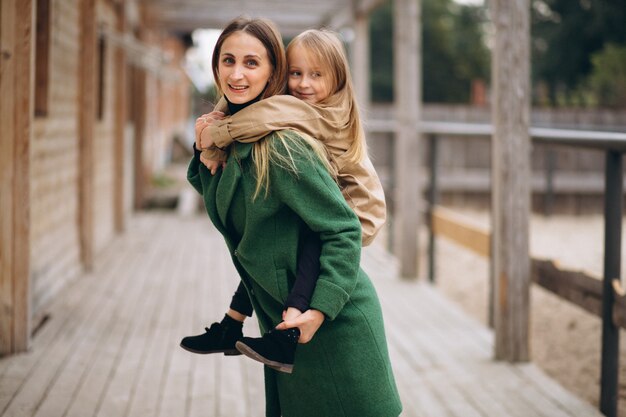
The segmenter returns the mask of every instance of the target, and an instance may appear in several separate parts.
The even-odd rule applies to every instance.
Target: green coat
[[[234,143],[225,169],[212,176],[196,155],[189,165],[188,180],[203,196],[207,211],[214,225],[223,235],[239,274],[249,293],[262,333],[280,323],[284,302],[294,282],[300,236],[310,230],[318,234],[321,240],[320,273],[310,305],[325,314],[326,319],[310,343],[298,346],[293,374],[286,374],[265,368],[266,416],[277,417],[395,417],[401,413],[401,406],[389,360],[380,306],[375,290],[366,274],[359,267],[361,243],[359,220],[344,200],[338,187],[323,166],[309,150],[296,154],[297,176],[276,164],[271,167],[269,193],[266,197],[262,191],[256,199],[252,199],[256,184],[251,154],[252,144]],[[274,133],[264,139],[283,150]],[[293,140],[301,140],[296,133],[282,131]]]

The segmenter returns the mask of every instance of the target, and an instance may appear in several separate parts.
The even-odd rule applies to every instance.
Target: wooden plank
[[[95,0],[80,1],[80,46],[79,69],[79,93],[78,97],[79,119],[79,226],[81,257],[84,266],[88,269],[92,269],[94,258],[94,185],[94,146],[96,99],[96,45],[97,37],[96,4]]]
[[[621,282],[619,279],[615,278],[612,283],[614,295],[613,315],[612,316],[614,324],[619,327],[626,328],[626,292],[621,284]]]
[[[138,210],[143,208],[145,203],[146,185],[144,161],[144,144],[146,128],[147,106],[146,93],[147,95],[147,73],[142,69],[134,68],[133,73],[133,85],[134,89],[133,96],[133,109],[132,113],[134,117],[134,125],[134,176],[134,198],[133,207]]]
[[[205,358],[198,355],[192,355],[192,365],[189,375],[190,382],[188,395],[189,401],[189,417],[202,417],[208,415],[218,415],[219,403],[220,403],[219,394],[221,363],[231,358],[214,355]],[[196,317],[190,317],[192,331],[188,334],[200,334],[205,326],[209,326],[211,322],[221,320],[227,308],[227,301],[233,294],[227,295],[230,289],[226,290],[228,281],[220,279],[216,280],[201,279],[197,293],[195,311],[199,313]],[[199,245],[201,241],[197,235],[195,247],[202,247],[213,254],[217,254],[217,259],[222,259],[223,247],[220,242],[213,240]],[[225,277],[225,266],[221,261],[215,266],[216,276]],[[202,276],[202,264],[198,262],[194,276]],[[208,294],[215,294],[217,299],[212,297],[210,302],[206,302]],[[247,323],[244,327],[245,332],[248,327]],[[207,233],[206,227],[202,232]]]
[[[523,364],[516,367],[519,373],[523,375],[528,381],[532,381],[532,384],[545,395],[555,404],[560,408],[567,412],[571,417],[583,417],[600,415],[600,412],[590,404],[574,396],[560,385],[550,378],[545,375],[538,367],[531,364]]]
[[[355,34],[353,43],[351,67],[353,71],[353,76],[355,93],[360,107],[362,109],[360,114],[363,119],[366,120],[367,111],[370,107],[370,54],[369,15],[365,13],[360,13],[356,12],[354,18],[354,22]]]
[[[492,293],[494,297],[494,326],[496,334],[495,349],[496,358],[516,362],[529,360],[529,301],[530,279],[529,238],[530,192],[530,139],[529,134],[530,94],[530,4],[529,0],[494,0],[492,10],[495,33],[492,66],[494,96],[492,109],[493,113],[494,131],[492,142],[492,212],[493,250],[492,255],[494,284]]]
[[[15,384],[11,381],[25,381],[34,370],[46,360],[47,349],[52,349],[55,344],[67,339],[67,332],[72,328],[67,324],[75,317],[84,315],[83,305],[94,305],[96,298],[102,295],[107,276],[103,274],[103,279],[98,281],[86,279],[80,280],[73,285],[72,291],[68,291],[62,301],[58,300],[57,304],[62,303],[63,308],[57,308],[53,305],[46,311],[49,318],[33,339],[30,351],[19,360],[14,360],[10,357],[0,361],[0,410],[4,409],[12,400],[15,395],[22,387],[24,383]],[[98,265],[112,265],[111,261],[119,254],[107,249],[102,255]],[[115,268],[110,268],[111,273],[115,273]]]
[[[552,260],[544,260],[532,258],[532,278],[535,283],[552,292],[561,298],[566,300],[599,317],[601,316],[602,298],[603,291],[601,280],[581,271],[566,270],[558,268]]]
[[[141,290],[129,301],[134,307],[121,318],[129,323],[120,338],[112,342],[115,352],[113,356],[107,358],[107,371],[104,376],[99,371],[94,370],[80,392],[80,397],[69,416],[93,415],[111,417],[142,414],[129,414],[130,407],[145,407],[156,410],[154,401],[133,405],[139,392],[143,390],[140,383],[145,383],[145,378],[140,377],[144,374],[143,368],[152,366],[147,358],[151,350],[160,350],[169,341],[156,338],[159,312],[169,294],[170,284],[177,281],[167,268],[173,244],[162,237],[173,236],[177,233],[172,224],[156,225],[156,216],[150,223],[154,229],[150,233],[161,238],[155,256],[148,259],[141,254],[144,270],[140,272],[143,283]],[[97,409],[87,408],[94,400],[90,393],[95,389],[97,393]],[[154,371],[162,373],[162,368]],[[188,252],[189,248],[181,245]]]
[[[447,407],[452,407],[454,415],[465,415],[469,403],[482,415],[505,415],[515,417],[539,416],[536,410],[517,396],[511,397],[506,394],[508,390],[515,386],[516,381],[509,379],[508,365],[497,365],[489,361],[489,345],[480,346],[476,341],[475,324],[468,327],[465,319],[460,321],[449,313],[456,308],[443,302],[439,294],[433,291],[428,291],[419,296],[419,303],[423,308],[418,327],[411,318],[410,308],[415,304],[415,299],[407,296],[412,291],[408,290],[394,292],[394,298],[388,303],[399,309],[398,314],[401,318],[398,324],[403,329],[412,327],[415,333],[407,338],[413,341],[413,351],[422,356],[426,351],[436,359],[435,369],[447,377],[432,381],[433,389],[441,391]],[[485,394],[490,398],[490,402],[482,403]],[[453,398],[449,398],[449,391],[454,393]],[[414,340],[419,340],[417,346]],[[475,389],[479,383],[480,389]]]
[[[15,100],[15,71],[16,1],[3,1],[0,5],[0,39],[2,50],[2,56],[0,60],[0,91],[0,122],[3,130],[0,136],[0,211],[2,215],[0,219],[0,304],[5,312],[0,317],[0,356],[12,352],[13,346],[14,301],[13,296],[13,265],[15,261],[13,241],[13,231],[14,217],[13,204],[15,167],[14,152],[16,132],[13,109]]]
[[[570,302],[599,317],[601,316],[602,296],[603,292],[601,279],[581,271],[566,270],[558,267],[553,260],[531,258],[531,278],[534,283],[543,287],[563,299]],[[452,211],[438,207],[434,210],[433,225],[436,235],[445,237],[481,256],[488,257],[490,248],[490,234],[481,228],[470,224]],[[613,320],[618,326],[626,328],[626,297],[618,294],[614,308]]]
[[[36,354],[27,356],[25,361],[19,362],[5,373],[4,378],[10,379],[15,378],[22,382],[13,390],[13,394],[6,398],[4,413],[8,415],[22,415],[31,416],[35,414],[41,406],[42,402],[47,398],[50,387],[54,386],[69,359],[76,353],[74,349],[93,326],[102,310],[100,306],[109,298],[106,292],[107,275],[117,273],[117,269],[109,268],[101,280],[91,280],[90,285],[86,287],[84,292],[80,293],[80,298],[77,302],[76,308],[62,325],[57,336],[48,345],[39,345],[36,340],[35,344]],[[61,306],[66,307],[61,301]],[[121,265],[126,265],[122,261]]]
[[[174,317],[167,340],[168,351],[163,376],[162,389],[160,395],[160,405],[158,409],[158,416],[166,417],[171,416],[188,416],[188,399],[189,377],[191,369],[193,355],[178,346],[178,341],[185,335],[193,334],[192,319],[195,313],[194,309],[197,305],[195,299],[204,300],[210,293],[202,293],[198,285],[199,281],[197,273],[195,269],[198,259],[201,255],[201,251],[193,250],[184,250],[176,274],[179,288],[173,313]],[[197,239],[198,230],[189,230],[189,248],[206,247]]]
[[[438,188],[440,192],[448,193],[457,192],[472,193],[489,192],[491,188],[491,173],[489,169],[469,169],[465,167],[455,168],[454,171],[445,172],[441,172],[438,181]],[[559,193],[566,194],[571,193],[591,195],[604,193],[604,178],[602,174],[594,172],[583,172],[559,171],[554,173],[552,188],[553,193]],[[547,187],[546,176],[544,172],[536,171],[532,173],[531,182],[531,188],[533,193],[544,193]],[[445,170],[452,169],[452,167],[446,167]]]
[[[159,417],[170,416],[261,417],[264,413],[262,366],[246,358],[190,354],[176,346],[183,335],[199,333],[204,325],[221,318],[237,283],[237,278],[222,239],[203,217],[179,219],[176,215],[138,214],[125,234],[98,261],[93,271],[67,290],[65,299],[59,299],[52,307],[53,320],[49,323],[59,332],[52,338],[48,326],[35,338],[33,352],[10,358],[9,377],[0,379],[0,396],[7,390],[18,392],[8,411],[0,402],[0,415],[5,416],[144,416]],[[379,248],[368,247],[364,252],[363,262],[380,296],[394,372],[404,406],[403,417],[477,417],[532,417],[601,416],[597,411],[558,386],[532,365],[519,366],[492,360],[493,335],[428,284],[401,281],[394,272],[394,262]],[[259,334],[254,320],[244,326],[245,335]],[[30,371],[15,373],[27,361]],[[61,327],[56,320],[66,319]]]
[[[423,326],[427,329],[421,329],[420,333],[427,332],[427,336],[422,344],[428,347],[432,353],[438,357],[438,368],[443,368],[448,376],[448,384],[453,384],[461,397],[469,401],[482,413],[489,415],[502,415],[524,417],[535,416],[539,415],[532,405],[522,400],[519,395],[511,398],[506,394],[510,387],[516,385],[516,381],[509,378],[508,365],[502,366],[495,366],[490,361],[492,343],[486,344],[477,343],[476,325],[465,318],[459,320],[459,316],[455,317],[449,313],[456,309],[452,306],[448,306],[437,293],[431,292],[431,296],[423,301],[425,309],[428,313],[423,319]],[[485,394],[491,398],[491,402],[484,404],[480,401]],[[404,310],[410,306],[410,300],[404,300]],[[474,389],[477,384],[481,386],[479,391]],[[417,336],[416,328],[413,338]]]
[[[126,155],[124,151],[126,118],[127,116],[127,104],[126,100],[127,94],[127,65],[126,52],[124,48],[117,46],[115,50],[115,71],[114,69],[115,88],[114,93],[115,97],[114,124],[113,139],[114,143],[113,158],[113,201],[114,227],[117,232],[124,232],[126,225],[125,205],[124,198],[126,194],[124,188],[124,176],[131,174],[125,172],[125,158],[130,158],[130,155]],[[127,24],[126,20],[125,5],[122,3],[116,5],[117,31],[122,34],[125,33]]]
[[[89,377],[95,373],[105,380],[108,374],[106,353],[113,352],[120,339],[118,328],[125,328],[133,322],[121,319],[129,307],[133,307],[138,303],[130,297],[141,298],[142,283],[150,278],[143,278],[141,271],[146,266],[130,251],[115,259],[108,269],[113,272],[104,276],[95,274],[87,279],[100,280],[107,283],[107,294],[98,303],[91,316],[79,315],[72,318],[80,323],[79,337],[67,345],[67,352],[59,351],[65,358],[57,361],[62,363],[54,377],[47,385],[47,391],[33,417],[67,416],[76,415],[75,411],[77,404],[84,412],[80,416],[93,415],[93,410],[97,405],[101,388],[89,384]],[[92,399],[87,401],[79,394],[88,391]],[[131,279],[127,277],[139,277],[139,279]]]
[[[179,281],[171,278],[179,275],[180,265],[185,256],[185,250],[181,251],[181,245],[175,242],[169,242],[163,254],[168,253],[166,260],[153,276],[154,281],[159,283],[160,288],[156,288],[157,294],[151,297],[154,301],[149,307],[148,313],[150,320],[141,332],[144,345],[140,347],[141,355],[141,360],[135,370],[135,385],[127,413],[132,416],[145,417],[155,416],[159,414],[160,399],[162,395],[164,370],[168,353],[174,347],[178,348],[171,331],[171,318],[176,316],[182,306],[178,302],[176,287],[181,287]],[[150,339],[159,343],[149,343]]]
[[[15,82],[17,95],[14,108],[15,120],[15,147],[14,151],[15,171],[13,201],[14,221],[13,232],[14,248],[13,252],[14,258],[13,269],[15,310],[13,334],[13,352],[25,351],[29,347],[31,327],[30,266],[30,188],[31,181],[30,168],[30,147],[32,136],[33,114],[33,62],[35,15],[34,0],[17,1],[17,37],[16,72],[17,78]]]
[[[476,226],[470,224],[455,213],[438,205],[433,211],[433,222],[432,226],[435,234],[447,237],[455,242],[481,256],[488,257],[490,256],[491,237],[489,232]]]
[[[420,35],[421,9],[419,0],[394,0],[394,79],[403,81],[394,83],[395,116],[398,126],[394,142],[394,210],[392,220],[393,233],[392,238],[392,251],[400,259],[402,277],[415,279],[418,275],[418,233],[421,221],[420,202],[421,189],[416,180],[421,175],[418,155],[422,154],[420,136],[414,125],[421,117],[421,42]]]
[[[2,2],[0,40],[2,44],[2,58],[0,62],[1,87],[3,92],[0,101],[0,109],[3,132],[0,142],[0,163],[2,167],[0,174],[0,208],[3,214],[0,223],[0,287],[2,294],[0,300],[4,313],[0,321],[0,355],[27,350],[30,338],[30,271],[29,267],[30,247],[29,233],[30,227],[30,175],[29,171],[30,161],[29,151],[31,134],[33,103],[32,71],[34,11],[32,0]]]

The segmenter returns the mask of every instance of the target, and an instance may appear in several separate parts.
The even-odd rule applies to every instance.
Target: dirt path
[[[600,392],[600,369],[601,323],[600,319],[534,285],[531,291],[531,359],[569,390],[597,406]],[[555,259],[565,268],[586,270],[596,276],[601,276],[603,267],[603,220],[601,216],[554,216],[549,218],[534,216],[531,221],[531,252],[533,256]],[[470,314],[486,324],[487,319],[488,261],[441,237],[437,242],[437,273],[438,285],[447,295],[461,304]],[[626,348],[622,342],[620,358],[620,416],[626,416]],[[467,212],[463,215],[477,224],[488,224],[487,213]],[[622,271],[626,271],[626,249],[623,244]]]

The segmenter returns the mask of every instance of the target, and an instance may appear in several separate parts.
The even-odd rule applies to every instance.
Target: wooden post
[[[126,100],[127,94],[126,90],[127,86],[126,73],[127,75],[126,52],[122,46],[118,44],[115,54],[115,98],[114,131],[113,198],[114,227],[117,232],[124,232],[126,224],[124,197],[125,196],[124,183],[124,178],[126,174],[124,170],[125,152],[124,152],[127,105]],[[120,35],[124,35],[126,28],[126,24],[125,3],[117,4],[117,30]]]
[[[492,60],[493,111],[494,133],[492,140],[492,224],[493,236],[492,257],[495,286],[493,290],[495,313],[495,359],[516,362],[529,360],[529,298],[530,276],[529,241],[530,184],[531,175],[530,162],[529,116],[530,112],[530,59],[529,52],[530,38],[529,23],[530,7],[529,0],[494,0],[492,11],[495,34],[494,56]]]
[[[30,296],[30,195],[30,140],[34,109],[33,91],[34,73],[34,41],[35,13],[33,0],[3,0],[0,4],[0,91],[0,123],[2,130],[0,137],[0,287],[0,355],[28,350],[30,336],[31,303]]]
[[[95,125],[96,109],[96,45],[97,35],[96,12],[96,0],[82,0],[80,4],[80,17],[79,21],[81,25],[79,67],[79,93],[78,97],[79,123],[79,225],[81,257],[84,267],[88,270],[93,267],[94,248],[94,173],[93,169],[94,163],[94,145],[93,147]]]
[[[420,197],[422,193],[419,180],[421,160],[421,151],[420,137],[417,128],[421,115],[421,43],[420,39],[421,17],[419,0],[394,0],[394,86],[395,116],[397,124],[394,148],[395,173],[392,250],[399,259],[401,275],[406,278],[418,278],[418,233],[421,223],[422,210]]]
[[[369,50],[370,46],[369,31],[369,15],[361,12],[357,12],[354,19],[355,35],[353,46],[353,61],[352,70],[354,77],[354,86],[359,104],[362,110],[368,109],[370,101],[370,59]],[[365,111],[361,111],[361,118],[368,113]]]
[[[146,94],[147,75],[145,69],[136,67],[133,72],[134,74],[134,97],[133,102],[134,124],[135,124],[134,135],[134,208],[139,210],[144,208],[145,188],[145,176],[143,155],[146,118],[147,105]]]

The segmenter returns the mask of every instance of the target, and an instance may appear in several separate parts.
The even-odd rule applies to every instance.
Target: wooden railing
[[[606,153],[604,201],[605,248],[603,277],[594,277],[584,272],[562,269],[552,260],[534,258],[530,260],[532,265],[532,281],[562,298],[601,318],[603,327],[602,336],[601,389],[600,410],[617,410],[619,357],[619,328],[626,328],[626,294],[621,285],[620,273],[623,187],[623,174],[622,155],[626,150],[626,133],[601,132],[540,128],[531,128],[529,134],[534,142],[538,143],[595,149]],[[493,131],[491,125],[455,123],[424,122],[415,126],[430,143],[430,185],[428,191],[429,255],[429,280],[435,282],[436,236],[444,236],[456,242],[482,256],[489,257],[492,251],[490,232],[463,221],[452,212],[437,205],[438,197],[438,136],[480,137],[491,136]],[[393,122],[369,122],[368,127],[369,132],[391,132],[395,130]],[[493,324],[493,294],[490,294],[489,318]],[[493,290],[493,276],[489,287]]]

